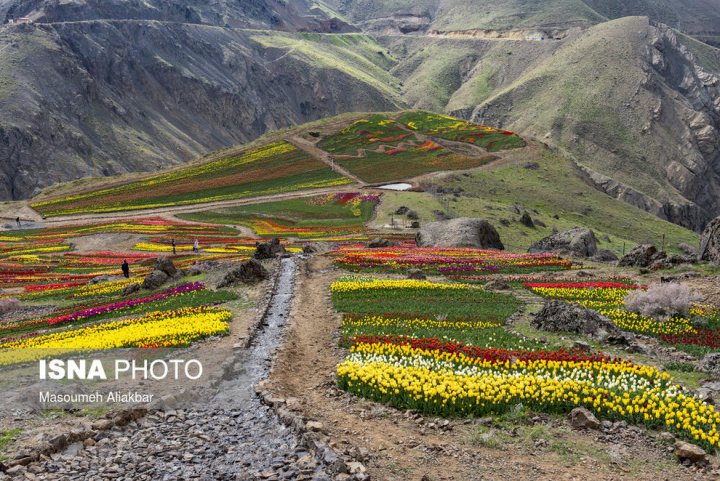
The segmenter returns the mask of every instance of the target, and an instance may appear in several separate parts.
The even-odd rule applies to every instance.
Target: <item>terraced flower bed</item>
[[[306,198],[264,203],[219,210],[180,215],[181,218],[191,221],[198,221],[222,224],[241,225],[251,228],[257,235],[264,237],[296,237],[306,239],[336,235],[350,235],[364,232],[364,223],[372,218],[375,206],[380,202],[381,194],[369,193],[348,192],[342,193],[328,194]]]
[[[453,141],[474,144],[482,147],[491,152],[524,147],[526,143],[523,139],[513,132],[464,121],[449,116],[420,112],[406,112],[397,120],[412,131],[417,131],[430,136]]]
[[[343,314],[340,345],[348,349],[347,357],[337,366],[337,386],[353,394],[404,410],[408,409],[439,416],[473,416],[498,415],[521,406],[540,412],[566,413],[578,406],[586,407],[602,419],[621,420],[655,429],[666,430],[710,450],[720,447],[720,413],[674,382],[668,374],[654,368],[604,354],[544,346],[538,342],[520,337],[502,326],[516,305],[512,297],[484,292],[478,286],[362,277],[343,277],[331,286],[334,307]],[[529,288],[549,296],[562,296],[572,301],[611,304],[639,286],[621,282],[569,283],[525,284]],[[644,330],[643,325],[634,323],[635,329]]]
[[[204,337],[226,333],[231,315],[229,311],[207,307],[196,307],[165,311],[156,311],[137,318],[99,324],[72,330],[30,337],[3,344],[0,350],[0,365],[15,364],[31,361],[54,355],[85,351],[135,347],[139,348],[156,347],[182,347]]]
[[[419,248],[409,243],[398,247],[371,249],[360,246],[346,246],[337,251],[336,264],[345,269],[358,272],[369,271],[403,272],[411,268],[419,268],[428,273],[445,275],[451,277],[463,276],[468,278],[478,275],[498,273],[515,273],[564,270],[571,268],[571,263],[553,254],[520,254],[496,251],[465,248]]]
[[[318,146],[333,155],[337,163],[367,182],[385,182],[410,178],[430,172],[442,170],[461,170],[481,166],[495,159],[495,156],[468,156],[456,153],[430,139],[421,138],[414,132],[401,123],[382,115],[374,115],[368,118],[356,121],[348,127],[322,140]],[[420,113],[416,115],[432,115]]]
[[[202,203],[266,195],[347,184],[352,182],[333,171],[326,165],[286,142],[280,141],[249,150],[237,155],[198,165],[193,165],[116,187],[36,203],[31,206],[46,216],[72,215],[93,212],[110,212]]]

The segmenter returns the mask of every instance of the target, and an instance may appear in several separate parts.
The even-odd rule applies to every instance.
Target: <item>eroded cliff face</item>
[[[686,44],[673,30],[663,25],[651,25],[646,18],[634,17],[599,25],[564,43],[548,60],[509,83],[505,90],[464,114],[475,120],[500,125],[537,136],[571,154],[590,183],[609,194],[680,225],[699,231],[720,212],[720,78],[705,68]]]
[[[190,159],[215,149],[249,141],[268,131],[348,111],[361,110],[391,110],[397,108],[396,100],[338,69],[312,63],[306,58],[288,54],[288,49],[265,47],[252,38],[255,31],[194,23],[207,17],[207,7],[187,17],[168,8],[161,15],[164,20],[74,20],[74,6],[67,12],[51,1],[39,14],[58,23],[5,27],[0,30],[0,180],[0,199],[25,199],[48,185],[85,176],[103,176],[136,171],[150,171]],[[114,7],[109,2],[99,14],[112,16]],[[272,12],[265,18],[261,7],[254,16],[272,22]],[[294,26],[305,28],[316,23],[304,21]]]

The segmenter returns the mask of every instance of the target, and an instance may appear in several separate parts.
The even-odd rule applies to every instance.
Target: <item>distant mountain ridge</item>
[[[710,45],[720,40],[720,0],[641,0],[630,3],[612,0],[498,0],[492,3],[451,0],[400,0],[390,3],[379,0],[222,0],[211,3],[195,0],[0,0],[0,20],[28,15],[36,25],[0,26],[0,199],[25,199],[48,185],[81,177],[153,170],[182,162],[212,150],[251,140],[269,131],[349,111],[381,111],[409,107],[428,109],[511,129],[536,137],[568,153],[593,186],[673,222],[697,230],[720,212],[720,51]]]

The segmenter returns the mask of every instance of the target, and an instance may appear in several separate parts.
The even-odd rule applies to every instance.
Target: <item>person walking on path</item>
[[[173,255],[176,255],[176,244],[174,239],[172,239],[171,242],[172,247],[172,251]]]
[[[194,240],[193,247],[193,252],[195,253],[199,253],[199,242],[197,238]]]
[[[17,217],[16,218],[16,223],[18,228],[22,227],[21,226],[21,221],[19,216]]]
[[[121,266],[122,271],[123,275],[125,278],[129,278],[130,277],[129,264],[127,261],[128,260],[124,260]]]

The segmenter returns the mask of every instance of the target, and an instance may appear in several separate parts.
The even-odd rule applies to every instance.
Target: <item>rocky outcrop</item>
[[[368,248],[384,248],[398,246],[399,244],[391,240],[384,238],[379,238],[379,237],[371,240],[368,244]]]
[[[720,217],[716,217],[713,221],[709,223],[704,232],[703,232],[699,257],[702,260],[711,262],[715,264],[720,264]]]
[[[578,257],[593,257],[597,252],[597,242],[594,234],[592,230],[584,228],[577,228],[566,231],[555,233],[532,244],[529,250],[530,253],[536,253],[551,252]]]
[[[253,284],[268,279],[270,275],[266,268],[259,262],[255,260],[249,260],[243,262],[236,268],[227,273],[217,287],[220,288],[230,287],[239,283],[246,284]]]
[[[408,279],[417,280],[425,280],[428,278],[427,277],[424,272],[420,269],[409,269],[407,272],[407,277]]]
[[[650,267],[655,262],[665,258],[666,254],[658,251],[658,249],[654,246],[649,244],[646,244],[638,246],[623,256],[619,261],[618,266],[625,267]]]
[[[273,238],[270,242],[256,243],[256,250],[254,254],[254,259],[259,259],[259,260],[276,258],[277,257],[285,254],[286,252],[285,248],[281,244],[279,238]]]
[[[504,250],[504,246],[496,229],[486,219],[472,218],[457,218],[444,221],[433,222],[422,227],[416,235],[416,244],[420,247],[470,247],[484,249]]]
[[[623,343],[623,334],[611,320],[602,316],[598,313],[578,305],[560,301],[548,301],[535,316],[531,322],[536,328],[550,332],[566,332],[586,335],[598,341],[617,343]]]
[[[157,260],[153,270],[145,278],[142,284],[142,288],[151,290],[156,289],[169,280],[178,278],[183,276],[182,270],[176,268],[170,258],[166,256],[160,256]]]

